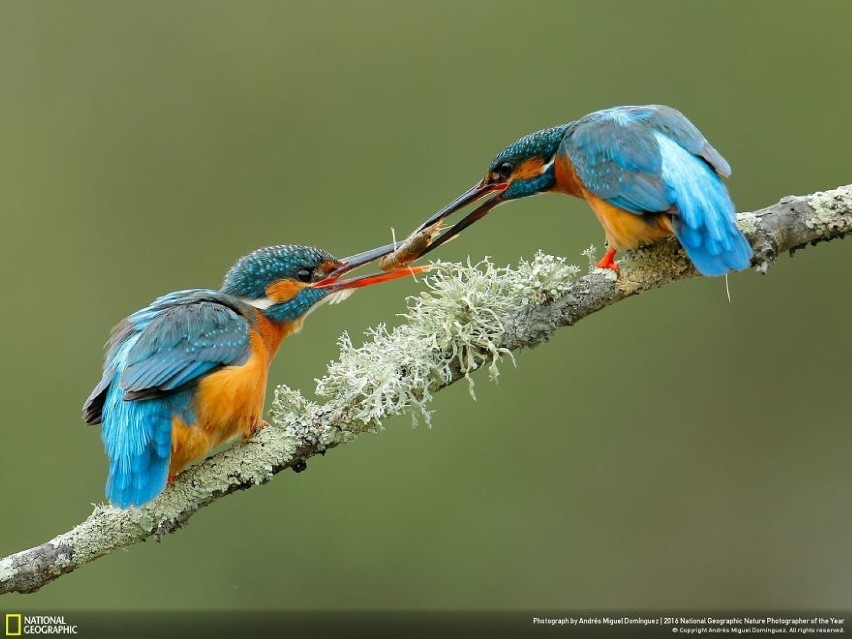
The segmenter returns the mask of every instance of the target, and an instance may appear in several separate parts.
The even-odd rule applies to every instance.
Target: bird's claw
[[[608,247],[603,257],[596,265],[597,268],[604,269],[608,269],[614,271],[618,276],[619,272],[619,268],[615,260],[616,250]]]

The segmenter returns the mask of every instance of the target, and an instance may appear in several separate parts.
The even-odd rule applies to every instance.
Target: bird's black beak
[[[439,223],[446,217],[470,204],[479,200],[491,193],[497,193],[484,202],[446,232],[428,245],[415,259],[422,257],[436,248],[459,235],[463,230],[483,217],[493,208],[505,201],[502,196],[505,191],[509,186],[509,182],[493,183],[488,183],[483,180],[436,213],[420,226],[415,233],[419,233]]]
[[[396,248],[396,244],[387,244],[382,246],[347,257],[342,259],[338,268],[329,273],[327,277],[333,277],[337,278],[361,266],[372,262],[393,252]]]
[[[411,267],[407,266],[381,273],[346,279],[340,279],[343,275],[359,267],[374,261],[393,252],[396,248],[396,244],[387,244],[340,260],[340,265],[334,270],[327,274],[325,278],[318,282],[312,284],[312,288],[337,290],[358,288],[392,280],[409,275],[415,275],[428,270],[428,266]]]
[[[470,204],[479,200],[489,193],[496,192],[501,193],[508,188],[509,183],[486,183],[484,179],[433,215],[428,219],[418,228],[416,232],[420,232],[432,226],[446,217]]]

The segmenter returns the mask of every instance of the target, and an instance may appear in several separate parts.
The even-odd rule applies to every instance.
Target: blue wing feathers
[[[750,265],[752,252],[750,246],[736,226],[734,205],[721,179],[709,166],[663,134],[657,134],[663,159],[662,175],[669,198],[677,208],[679,214],[673,216],[673,224],[677,236],[696,268],[704,275],[722,275],[731,270],[743,270]]]
[[[732,270],[741,270],[750,266],[751,248],[736,226],[734,206],[719,176],[729,176],[731,166],[707,141],[697,128],[677,110],[660,105],[617,107],[589,114],[569,126],[559,151],[567,156],[584,186],[593,194],[616,207],[638,215],[649,213],[671,213],[676,235],[698,270],[705,275],[720,275]]]
[[[113,383],[108,392],[104,408],[103,430],[102,434],[105,450],[109,458],[109,473],[106,489],[106,495],[110,502],[121,508],[141,505],[151,500],[164,489],[167,481],[171,443],[171,419],[175,411],[181,412],[179,404],[185,404],[187,409],[190,399],[188,390],[181,394],[186,397],[161,398],[137,402],[125,402],[118,384]]]
[[[661,178],[642,174],[638,174],[630,178],[630,188],[609,198],[604,198],[611,204],[635,214],[641,214],[648,211],[660,212],[668,210],[671,206],[662,187]]]
[[[647,120],[652,129],[662,133],[669,138],[691,153],[702,158],[711,165],[716,173],[724,177],[729,177],[731,173],[731,167],[721,154],[713,147],[709,143],[697,127],[681,113],[675,109],[664,105],[655,105],[646,107],[635,107],[648,110],[650,114]]]
[[[85,423],[90,424],[97,424],[102,422],[102,413],[108,389],[113,382],[116,370],[116,364],[119,359],[118,350],[126,347],[126,342],[135,330],[128,319],[124,319],[115,326],[111,332],[110,338],[107,343],[107,351],[105,356],[104,371],[101,379],[84,404],[83,410]]]
[[[244,363],[249,355],[249,325],[247,320],[229,307],[202,301],[167,308],[152,318],[128,354],[126,365],[120,377],[120,386],[125,390],[128,399],[137,399],[175,390],[193,382],[205,374],[221,366]]]
[[[222,366],[243,364],[250,355],[250,324],[233,299],[212,291],[181,291],[157,299],[149,306],[134,313],[116,327],[108,345],[103,377],[86,402],[84,410],[88,423],[102,422],[102,439],[110,462],[106,493],[111,503],[123,508],[144,504],[154,498],[165,486],[170,462],[172,418],[178,416],[188,425],[195,421],[192,411],[193,384],[205,374]]]
[[[637,124],[636,113],[628,111],[626,106],[590,114],[571,125],[567,131],[560,151],[567,154],[579,177],[586,188],[597,196],[630,212],[639,214],[648,211],[664,211],[671,205],[666,201],[660,180],[661,160],[658,148],[651,131],[644,122]]]

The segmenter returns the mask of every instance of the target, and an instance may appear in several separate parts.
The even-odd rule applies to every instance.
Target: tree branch
[[[427,282],[428,290],[412,301],[405,323],[389,332],[383,326],[371,331],[371,341],[356,349],[345,334],[341,340],[341,357],[318,382],[317,393],[328,398],[326,404],[314,404],[286,386],[278,387],[273,408],[273,424],[245,442],[220,453],[185,472],[152,503],[129,511],[99,505],[83,523],[47,542],[0,559],[0,593],[32,593],[54,579],[115,550],[181,528],[196,511],[230,493],[269,481],[274,475],[286,469],[302,470],[305,459],[375,430],[384,417],[405,411],[430,419],[426,407],[433,393],[486,364],[495,377],[499,360],[514,351],[544,342],[557,330],[632,295],[697,275],[674,240],[638,251],[621,261],[621,275],[616,282],[611,273],[595,269],[580,278],[579,269],[558,258],[540,254],[531,262],[523,262],[515,269],[499,269],[486,261],[474,267],[439,263]],[[806,196],[788,197],[762,210],[738,214],[738,221],[754,249],[753,266],[765,273],[779,255],[852,233],[852,189],[851,185]]]

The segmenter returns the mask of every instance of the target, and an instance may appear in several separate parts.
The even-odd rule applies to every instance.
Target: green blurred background
[[[314,243],[342,255],[388,241],[392,225],[401,234],[478,179],[494,153],[522,134],[616,104],[659,102],[684,110],[735,167],[729,186],[739,209],[757,209],[791,193],[804,194],[850,182],[849,3],[758,2],[452,2],[5,2],[0,5],[0,201],[4,311],[0,320],[3,402],[0,556],[43,541],[84,519],[102,498],[106,467],[97,428],[82,425],[79,408],[100,374],[102,346],[114,322],[168,290],[217,285],[235,258],[261,245],[286,242]],[[310,462],[308,473],[280,475],[269,485],[224,499],[199,513],[180,534],[115,553],[27,597],[8,597],[3,607],[82,609],[491,609],[847,606],[852,599],[852,536],[849,383],[852,246],[837,242],[781,259],[767,277],[751,273],[733,276],[730,305],[721,279],[695,280],[616,305],[506,365],[497,387],[478,375],[476,403],[462,383],[437,396],[433,428],[411,428],[408,417],[389,420],[385,431]],[[583,202],[548,195],[504,208],[439,254],[443,260],[490,255],[503,265],[540,249],[585,263],[579,252],[591,243],[602,246],[602,231]],[[402,280],[312,315],[304,332],[285,344],[270,378],[311,393],[344,328],[355,334],[400,312],[418,284]]]

